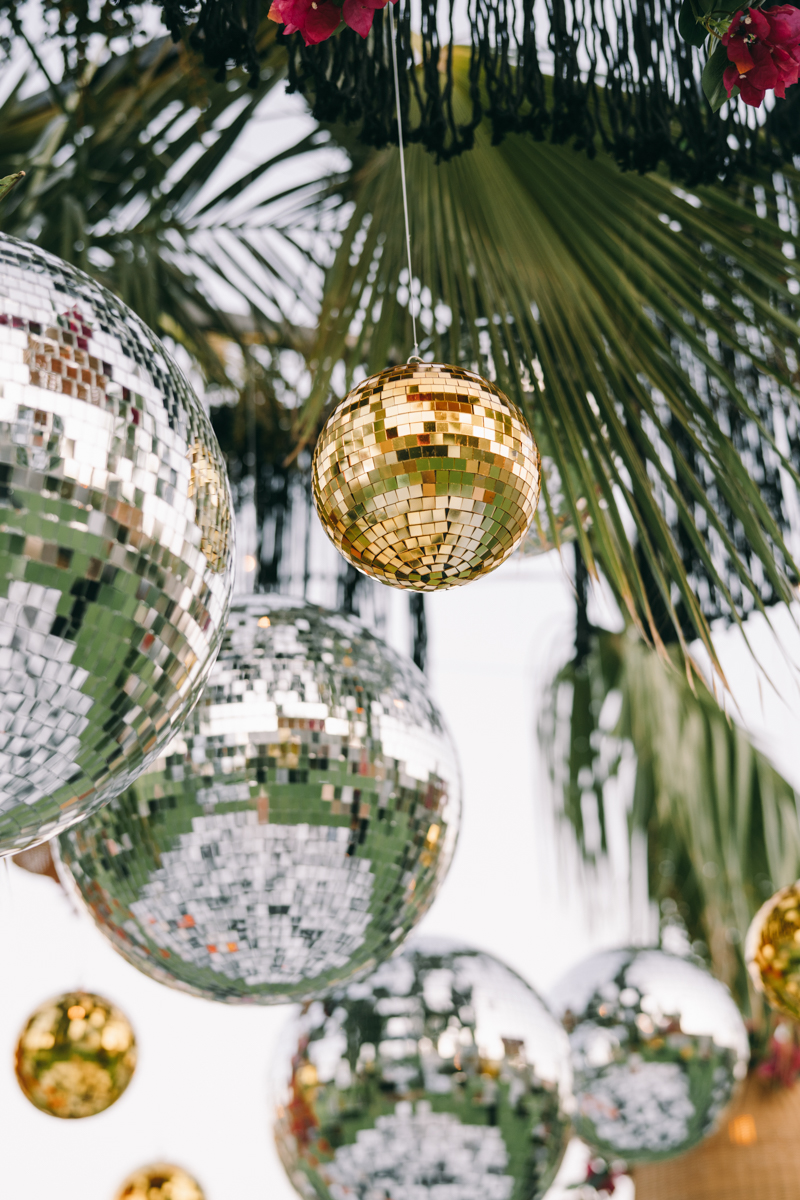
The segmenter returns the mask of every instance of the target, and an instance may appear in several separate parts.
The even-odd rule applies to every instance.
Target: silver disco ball
[[[82,819],[127,786],[161,752],[196,701],[218,648],[232,588],[231,500],[224,463],[211,426],[184,377],[159,341],[128,307],[85,274],[33,246],[0,234],[0,855],[25,849]]]
[[[541,999],[520,977],[492,956],[443,939],[417,938],[363,982],[353,983],[305,1006],[279,1040],[275,1132],[279,1153],[296,1191],[312,1200],[416,1200],[427,1196],[458,1200],[531,1200],[544,1194],[555,1176],[569,1136],[570,1072],[567,1038]]]
[[[123,796],[60,839],[61,861],[102,930],[127,960],[161,982],[214,1000],[277,1003],[318,994],[372,968],[388,956],[429,905],[452,859],[460,813],[458,770],[454,750],[420,672],[352,619],[296,600],[257,595],[234,601],[222,648],[203,697],[180,735]]]
[[[551,996],[554,1010],[569,1033],[576,1103],[575,1127],[580,1136],[607,1157],[640,1163],[673,1157],[694,1147],[710,1132],[738,1082],[746,1075],[749,1052],[747,1029],[739,1011],[726,987],[691,961],[654,949],[622,949],[603,952],[584,961],[564,978]]]

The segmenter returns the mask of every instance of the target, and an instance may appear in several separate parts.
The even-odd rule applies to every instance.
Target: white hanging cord
[[[412,358],[419,359],[419,348],[417,340],[416,321],[414,310],[414,298],[412,294],[412,267],[410,230],[407,191],[404,157],[404,151],[397,53],[392,0],[387,5],[389,17],[390,39],[391,43],[394,77],[400,158],[401,176],[408,264],[408,275],[409,309],[411,315],[414,346]]]

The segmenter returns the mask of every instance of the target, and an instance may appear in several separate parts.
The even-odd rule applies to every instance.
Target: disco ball
[[[33,246],[0,234],[0,854],[23,849],[80,820],[129,784],[173,736],[200,693],[224,628],[232,581],[231,501],[225,468],[213,431],[188,383],[160,343],[131,310],[87,275]]]
[[[61,864],[111,943],[132,963],[159,981],[211,999],[273,1003],[319,994],[385,959],[427,908],[452,860],[460,811],[457,763],[452,746],[421,673],[351,618],[295,600],[253,594],[234,602],[223,646],[199,705],[177,739],[125,794],[60,839]]]
[[[18,1040],[16,1051],[16,1074],[25,1096],[40,1110],[61,1118],[81,1118],[97,1114],[117,1101],[129,1084],[135,1068],[137,1055],[134,1033],[126,1017],[116,1006],[95,994],[73,991],[41,1005],[30,1017]]]
[[[114,1200],[205,1200],[204,1194],[197,1181],[183,1169],[172,1164],[156,1163],[133,1172],[125,1181],[117,1193]]]
[[[608,1158],[622,1158],[631,1163],[654,1161],[682,1154],[701,1141],[709,1132],[747,1069],[749,1042],[743,1019],[727,989],[707,972],[685,959],[654,949],[622,949],[600,953],[581,963],[559,984],[553,995],[553,1008],[569,1032],[576,1103],[575,1123],[578,1134]]]
[[[447,940],[417,938],[363,982],[355,982],[307,1005],[279,1041],[275,1133],[279,1154],[298,1193],[321,1200],[397,1200],[440,1195],[448,1200],[530,1200],[545,1193],[558,1169],[569,1135],[570,1074],[567,1038],[541,999],[520,977],[492,956]]]
[[[388,369],[359,383],[329,416],[316,445],[312,471],[314,501],[324,528],[339,551],[361,571],[393,586],[429,592],[466,583],[500,565],[520,543],[533,519],[540,493],[540,457],[524,415],[501,391],[475,373],[453,366],[428,363],[413,363]]]
[[[765,995],[770,1005],[795,1020],[800,1020],[800,881],[780,890],[761,907],[750,925],[745,944],[745,956],[749,972],[757,989]]]

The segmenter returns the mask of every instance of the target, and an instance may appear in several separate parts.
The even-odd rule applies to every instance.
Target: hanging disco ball
[[[765,902],[752,920],[745,942],[745,957],[749,972],[757,989],[765,995],[770,1005],[795,1020],[800,1020],[800,881],[782,889]]]
[[[501,391],[475,373],[451,365],[412,363],[387,369],[357,385],[329,416],[316,445],[312,470],[314,500],[321,522],[337,549],[359,570],[395,587],[429,592],[466,583],[498,567],[520,543],[533,519],[540,492],[540,455],[523,414]]]
[[[214,1000],[277,1003],[318,994],[385,959],[428,907],[449,866],[455,845],[460,811],[458,769],[452,744],[428,692],[423,674],[352,619],[296,600],[254,594],[234,602],[223,646],[201,700],[178,738],[126,793],[60,839],[61,862],[103,932],[128,961],[161,982]]]
[[[84,818],[129,784],[172,737],[199,695],[224,627],[232,583],[231,499],[224,464],[213,431],[187,381],[158,340],[129,308],[84,273],[33,246],[0,234],[0,854],[23,849]]]
[[[450,1200],[528,1200],[542,1196],[554,1178],[569,1136],[570,1072],[567,1039],[543,1001],[517,974],[488,954],[446,940],[417,938],[363,982],[353,983],[305,1006],[279,1041],[275,1130],[278,1152],[298,1193],[323,1200],[393,1200],[440,1195]]]
[[[579,1135],[608,1159],[621,1158],[632,1164],[674,1157],[697,1145],[711,1130],[739,1080],[745,1077],[749,1055],[748,1034],[740,1013],[727,989],[707,972],[685,959],[654,949],[623,949],[603,952],[584,961],[563,979],[553,994],[553,1008],[569,1033],[576,1103],[575,1126]]]
[[[205,1200],[205,1195],[197,1181],[183,1169],[173,1164],[163,1163],[156,1163],[133,1172],[124,1182],[116,1194],[115,1200]]]
[[[60,1118],[81,1118],[94,1115],[111,1106],[127,1088],[135,1069],[137,1054],[133,1030],[125,1015],[114,1005],[99,996],[82,991],[62,995],[38,1008],[30,1017],[18,1040],[16,1051],[16,1074],[24,1095],[40,1110]]]

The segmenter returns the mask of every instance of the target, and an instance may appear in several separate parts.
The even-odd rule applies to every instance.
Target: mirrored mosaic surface
[[[392,367],[359,383],[329,416],[317,443],[313,464],[313,493],[320,520],[337,548],[360,570],[392,586],[427,591],[464,584],[498,566],[514,551],[531,524],[540,494],[540,458],[532,434],[520,410],[492,384],[470,371],[448,365],[424,363]]]
[[[450,941],[414,937],[410,944],[368,978],[308,1004],[280,1039],[276,1076],[275,1132],[279,1154],[298,1193],[310,1200],[436,1200],[532,1200],[546,1191],[558,1168],[569,1135],[570,1073],[567,1037],[541,999],[521,978],[492,956]]]
[[[205,1200],[205,1195],[197,1181],[183,1169],[173,1164],[160,1162],[140,1169],[132,1173],[124,1182],[115,1196],[115,1200]]]
[[[752,921],[745,944],[745,956],[750,974],[757,989],[764,993],[770,1005],[796,1021],[800,1019],[800,881],[780,890],[762,906]]]
[[[749,1042],[743,1019],[728,990],[705,970],[684,959],[653,949],[623,949],[604,952],[587,959],[565,977],[552,994],[553,1008],[569,1033],[576,1100],[575,1130],[606,1156],[636,1163],[672,1157],[693,1147],[708,1134],[748,1068]]]
[[[60,1118],[83,1118],[104,1111],[120,1097],[130,1083],[136,1064],[137,1054],[134,1034],[128,1019],[116,1006],[99,996],[84,991],[65,994],[45,1003],[32,1014],[18,1040],[16,1052],[16,1075],[24,1094],[40,1110]]]
[[[126,786],[163,748],[198,697],[219,644],[232,588],[231,500],[225,468],[213,431],[188,383],[157,338],[123,303],[80,271],[30,245],[0,234],[0,853],[23,849],[69,826]]]
[[[214,1000],[275,1002],[314,995],[376,965],[391,952],[428,907],[452,859],[460,813],[458,768],[452,743],[429,696],[423,674],[352,619],[300,601],[254,595],[234,601],[222,649],[201,700],[181,734],[125,794],[60,839],[61,860],[100,927],[128,960],[158,980]]]

